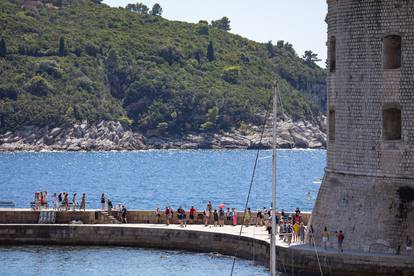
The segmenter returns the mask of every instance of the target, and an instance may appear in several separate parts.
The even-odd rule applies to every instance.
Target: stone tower
[[[317,243],[320,243],[320,233],[326,225],[330,233],[340,229],[345,231],[344,248],[368,252],[404,254],[407,234],[414,240],[414,1],[408,0],[328,0],[328,13],[326,20],[328,27],[328,75],[327,79],[328,93],[328,136],[327,167],[314,209],[311,222],[314,228]],[[331,235],[331,241],[335,241],[335,237]]]

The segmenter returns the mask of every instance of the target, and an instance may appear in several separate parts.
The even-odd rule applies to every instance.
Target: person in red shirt
[[[196,210],[193,205],[190,209],[189,216],[190,220],[190,224],[193,224],[194,223],[195,213],[196,215]]]
[[[345,237],[344,238],[344,234],[342,230],[340,230],[339,233],[336,233],[337,237],[338,245],[338,250],[339,252],[343,252],[343,248],[342,247],[343,241]]]

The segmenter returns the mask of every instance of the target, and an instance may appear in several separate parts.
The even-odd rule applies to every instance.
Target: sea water
[[[34,153],[30,152],[0,153],[0,200],[12,200],[20,207],[28,207],[33,198],[35,191],[68,192],[87,193],[87,208],[98,208],[101,191],[115,203],[124,203],[131,209],[153,209],[170,205],[174,208],[181,206],[188,208],[193,205],[201,211],[210,199],[215,207],[221,203],[241,210],[246,202],[247,194],[252,179],[252,189],[248,205],[253,209],[271,206],[271,151],[260,151],[255,176],[251,178],[257,151],[237,150],[228,151],[220,150],[174,151],[111,152],[54,152]],[[229,275],[233,261],[231,257],[185,252],[117,247],[0,246],[0,275],[181,275]],[[325,164],[325,150],[278,150],[277,207],[289,210],[299,207],[303,210],[311,210],[319,188],[317,179],[322,177]],[[234,275],[268,275],[267,268],[255,264],[253,260],[248,261],[237,259],[235,267]]]
[[[230,275],[233,259],[232,257],[211,254],[158,250],[121,247],[74,247],[44,246],[4,247],[0,246],[0,272],[1,276],[32,275],[86,275],[90,276],[101,275],[131,275],[160,276],[164,275],[173,276],[221,275],[225,276]],[[235,264],[234,275],[268,275],[268,270],[263,266],[258,266],[252,261],[237,259]]]
[[[239,210],[244,207],[252,177],[256,151],[250,150],[207,150],[187,151],[171,150],[169,151],[106,152],[52,152],[36,153],[32,152],[0,153],[0,200],[10,200],[15,202],[18,207],[29,207],[36,191],[49,191],[49,202],[51,194],[67,191],[71,201],[72,193],[77,192],[79,200],[84,191],[87,197],[87,208],[98,208],[101,192],[112,199],[113,204],[126,204],[129,209],[141,209],[154,210],[158,207],[162,209],[169,204],[175,209],[181,206],[188,209],[193,205],[199,210],[203,210],[210,199],[215,207],[223,203],[229,207],[235,207]],[[312,209],[319,187],[315,180],[322,177],[325,164],[325,150],[278,150],[277,197],[277,208],[292,210],[297,207],[308,211]],[[271,198],[271,166],[272,162],[271,151],[260,151],[259,157],[248,205],[253,210],[270,206]]]

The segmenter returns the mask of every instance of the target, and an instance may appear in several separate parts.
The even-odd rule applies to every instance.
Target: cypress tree
[[[0,57],[5,57],[7,53],[7,49],[6,44],[4,39],[2,38],[0,42]]]
[[[210,61],[210,62],[215,60],[214,47],[212,41],[210,41],[207,49],[207,60]]]
[[[65,54],[65,46],[64,37],[60,37],[59,44],[59,48],[58,55],[60,56],[64,56]]]

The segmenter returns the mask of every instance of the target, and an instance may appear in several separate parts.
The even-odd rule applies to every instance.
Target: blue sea
[[[166,151],[116,152],[48,152],[40,153],[30,152],[0,153],[0,200],[13,200],[18,207],[29,207],[36,191],[47,191],[51,194],[66,191],[72,195],[75,191],[79,195],[85,191],[87,198],[87,208],[98,208],[101,191],[115,203],[125,203],[129,209],[145,209],[149,210],[170,205],[174,208],[182,207],[189,208],[193,205],[199,210],[203,210],[210,199],[215,207],[222,203],[230,207],[235,207],[239,210],[244,207],[252,175],[256,152],[252,150],[207,150],[187,151],[172,150]],[[314,181],[322,177],[325,164],[325,150],[278,150],[277,208],[292,210],[298,207],[305,211],[312,209],[319,187]],[[271,206],[271,151],[260,151],[259,159],[248,206],[254,209]]]
[[[20,207],[28,207],[33,198],[35,191],[86,193],[88,201],[88,208],[98,208],[100,193],[104,192],[115,204],[124,203],[131,209],[153,209],[170,205],[175,208],[182,206],[188,209],[192,204],[201,211],[210,199],[214,205],[224,204],[241,210],[245,203],[252,175],[256,151],[240,150],[225,151],[221,150],[175,151],[112,152],[88,152],[0,153],[0,200],[12,200]],[[232,261],[231,257],[184,252],[116,247],[0,246],[0,275],[174,275],[230,275]],[[278,150],[277,207],[289,210],[299,207],[303,210],[311,210],[320,185],[314,182],[322,177],[325,164],[325,150]],[[271,151],[261,151],[248,205],[253,209],[271,206]],[[266,267],[256,265],[253,261],[237,260],[234,275],[269,275]]]
[[[94,276],[104,275],[159,276],[163,275],[174,276],[206,276],[210,275],[221,276],[226,276],[230,275],[233,259],[232,257],[209,254],[160,250],[141,249],[124,247],[72,247],[46,246],[4,247],[0,246],[0,275],[4,276],[29,275],[69,275],[73,276],[82,275]],[[258,266],[252,261],[238,259],[235,264],[234,275],[241,276],[257,276],[268,275],[268,270],[263,266]]]

